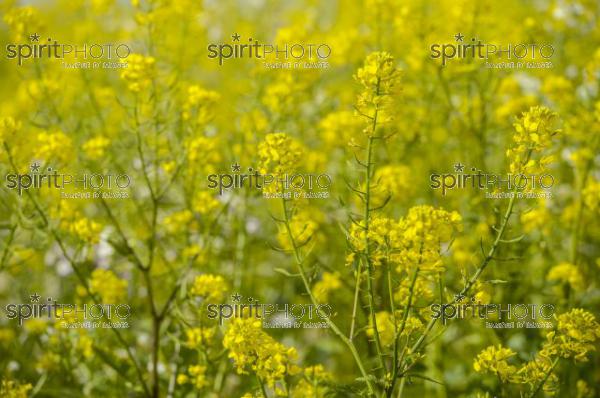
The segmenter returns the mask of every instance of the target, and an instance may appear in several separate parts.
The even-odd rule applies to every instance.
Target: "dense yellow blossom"
[[[156,61],[154,57],[137,54],[130,54],[126,59],[127,67],[122,69],[121,77],[126,83],[129,90],[135,93],[138,93],[144,90],[150,85],[155,74],[155,65]]]
[[[600,33],[597,0],[473,1],[466,0],[251,1],[241,2],[191,0],[8,0],[0,4],[5,56],[0,63],[0,299],[6,305],[32,304],[36,292],[61,304],[91,305],[94,301],[132,306],[132,319],[116,323],[115,329],[75,327],[85,320],[83,311],[0,321],[0,396],[597,397],[598,322],[591,314],[596,314],[600,269]],[[510,329],[491,328],[497,314],[469,315],[443,322],[435,317],[433,305],[535,303],[555,306],[556,318],[523,319]],[[493,198],[471,183],[478,171],[506,180],[507,174],[552,174],[554,186],[536,190],[528,198]],[[278,200],[283,195],[263,195],[250,181],[254,173],[274,178],[264,193],[282,193],[278,180],[300,174],[331,176],[326,198]],[[55,171],[74,180],[82,176],[128,174],[126,199],[110,195],[116,188],[102,187],[103,200],[71,194],[85,189],[74,182],[63,189],[49,184]],[[259,303],[266,309],[294,306],[297,323],[291,329],[265,329],[281,321],[282,311],[248,320],[247,308],[218,325],[209,308]],[[465,185],[441,197],[432,186],[434,173],[446,179],[465,177]],[[211,187],[212,176],[238,179],[222,193]],[[44,177],[20,196],[10,183]],[[313,302],[331,304],[329,320],[314,312]],[[322,60],[314,52],[321,45],[332,55]],[[289,195],[308,188],[287,187]],[[447,58],[435,58],[435,47]]]
[[[443,268],[442,256],[440,247],[441,243],[450,241],[454,233],[461,230],[461,216],[456,212],[450,212],[424,205],[412,207],[406,216],[397,221],[382,217],[377,217],[372,220],[368,233],[368,239],[373,248],[371,254],[374,264],[380,264],[386,261],[397,265],[399,272],[417,268],[423,271],[436,271]],[[354,224],[351,229],[350,241],[356,251],[363,251],[365,230],[361,226]],[[352,253],[348,260],[354,259]]]
[[[224,298],[228,290],[227,284],[224,278],[219,275],[203,274],[196,277],[190,289],[192,295],[203,297],[210,302],[216,302]]]
[[[460,231],[462,218],[457,212],[449,212],[442,209],[436,209],[430,206],[418,206],[410,209],[406,217],[400,220],[399,227],[401,234],[400,251],[396,254],[392,254],[393,261],[397,263],[400,269],[410,269],[417,267],[425,271],[437,270],[443,267],[440,243],[449,241],[455,232]]]
[[[189,138],[185,143],[187,154],[187,159],[191,167],[197,167],[196,164],[200,162],[209,165],[217,163],[221,160],[221,156],[217,150],[219,143],[215,137],[207,137],[199,135]],[[207,170],[212,170],[212,168],[207,168]]]
[[[357,113],[364,118],[365,125],[363,131],[369,136],[375,137],[381,135],[382,128],[387,126],[393,119],[391,107],[392,107],[395,94],[397,94],[399,78],[399,71],[395,64],[394,56],[386,52],[375,52],[366,57],[363,67],[359,69],[354,77],[362,86],[363,90],[359,95],[356,102]],[[372,128],[378,125],[377,129]]]
[[[246,373],[251,371],[265,383],[271,387],[288,375],[294,375],[300,370],[294,363],[297,357],[296,348],[288,348],[276,341],[261,329],[261,320],[237,318],[231,321],[223,340],[223,346],[229,350],[228,356],[233,360],[238,373]]]
[[[285,133],[276,133],[266,135],[263,142],[258,145],[259,165],[259,169],[262,174],[269,173],[279,177],[285,174],[289,174],[296,170],[298,163],[301,159],[303,151],[299,143]]]
[[[113,271],[97,268],[92,272],[90,281],[89,282],[90,292],[100,296],[102,303],[109,304],[120,304],[124,302],[126,298],[128,285],[127,281],[118,277]]]
[[[538,107],[532,107],[521,115],[514,124],[515,132],[513,136],[513,146],[507,152],[507,156],[510,162],[510,171],[512,174],[527,173],[538,173],[546,169],[549,164],[554,161],[554,157],[550,155],[542,156],[542,153],[551,146],[552,139],[560,132],[554,126],[556,122],[557,114],[544,107],[536,106]]]
[[[556,318],[558,323],[555,331],[550,332],[546,335],[547,340],[539,354],[544,357],[558,356],[564,358],[572,358],[576,361],[583,362],[588,361],[587,354],[596,350],[596,342],[600,337],[600,326],[592,314],[582,309],[574,309],[566,313],[560,315]]]
[[[69,228],[71,233],[76,236],[83,241],[87,243],[93,244],[98,243],[99,239],[99,235],[102,230],[102,225],[94,221],[87,218],[79,218],[74,220],[70,223]]]
[[[516,367],[508,363],[508,360],[517,354],[509,348],[502,347],[502,345],[498,345],[498,347],[494,346],[489,346],[480,353],[475,360],[473,366],[475,371],[483,373],[489,372],[494,374],[500,378],[504,382],[509,381],[516,371]]]
[[[552,371],[552,361],[546,358],[540,356],[526,363],[519,369],[513,378],[512,382],[527,384],[534,388],[538,386],[542,382],[546,380],[543,388],[546,392],[551,393],[555,390],[558,382],[558,378]]]

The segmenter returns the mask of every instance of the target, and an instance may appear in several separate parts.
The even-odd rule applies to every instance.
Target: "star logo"
[[[240,38],[241,36],[237,33],[235,33],[235,34],[231,36],[234,42],[238,41],[237,42],[241,41],[240,40]]]
[[[31,42],[39,42],[40,35],[39,35],[36,33],[33,34],[29,36]]]
[[[237,162],[231,166],[233,172],[237,172],[241,171],[241,167]]]
[[[32,294],[34,295],[30,295],[31,302],[39,302],[41,296],[36,293]]]
[[[234,293],[236,294],[231,295],[231,299],[232,298],[234,302],[240,302],[242,297],[239,293]]]
[[[454,35],[456,41],[458,41],[462,42],[464,38],[464,37],[465,36],[460,33],[456,33],[458,34]]]
[[[459,162],[454,165],[454,168],[455,172],[461,172],[461,174],[464,170],[465,166]]]
[[[459,293],[454,295],[455,301],[460,301],[465,298],[465,296]]]
[[[36,172],[36,174],[39,170],[40,166],[38,163],[35,163],[30,166],[31,172]]]

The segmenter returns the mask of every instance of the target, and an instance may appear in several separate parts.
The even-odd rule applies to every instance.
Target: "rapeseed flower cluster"
[[[513,136],[513,146],[507,150],[506,154],[510,162],[509,170],[513,174],[532,174],[539,173],[545,170],[556,158],[552,155],[543,155],[545,151],[551,147],[552,139],[561,131],[555,128],[557,114],[545,107],[536,106],[530,108],[527,112],[523,112],[514,124],[515,133]]]
[[[289,348],[276,341],[261,329],[262,321],[251,318],[243,319],[237,318],[231,321],[223,339],[223,345],[229,352],[228,356],[233,360],[237,373],[253,372],[260,379],[271,388],[275,388],[276,383],[282,381],[285,377],[297,374],[300,370],[296,364],[297,354],[295,348]]]

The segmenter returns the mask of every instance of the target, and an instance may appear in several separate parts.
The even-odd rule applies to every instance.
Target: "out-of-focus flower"
[[[549,97],[554,101],[562,103],[569,104],[573,100],[575,92],[573,85],[570,80],[563,76],[559,75],[550,75],[544,79],[541,90],[545,94]]]
[[[29,319],[24,324],[26,330],[30,333],[36,335],[40,335],[48,331],[48,323],[46,320],[42,319]]]
[[[28,383],[26,384],[22,384],[16,381],[9,379],[3,379],[0,388],[0,396],[4,398],[28,398],[28,392],[32,389],[32,385]]]
[[[579,291],[584,289],[584,280],[577,266],[573,264],[565,262],[563,262],[557,265],[556,265],[550,269],[547,275],[547,279],[553,281],[558,281],[562,283],[567,284],[574,290]]]
[[[314,243],[319,227],[319,223],[321,220],[321,215],[318,210],[305,207],[296,210],[289,221],[289,233],[285,225],[280,225],[277,237],[279,243],[285,250],[293,250],[293,245],[290,236],[290,232],[296,246],[297,247],[301,247],[309,242]]]
[[[187,368],[187,374],[179,374],[176,380],[178,384],[182,384],[191,383],[195,388],[199,390],[209,385],[209,381],[207,380],[206,373],[207,367],[200,365],[192,365]]]
[[[595,396],[594,393],[594,389],[590,388],[590,387],[586,382],[586,381],[581,379],[577,381],[576,386],[576,398],[591,398]]]
[[[325,303],[328,301],[330,293],[335,291],[340,288],[342,284],[339,273],[324,272],[321,280],[316,283],[313,288],[313,293],[318,302]]]
[[[99,242],[99,237],[101,232],[103,228],[102,225],[94,221],[84,217],[73,220],[69,225],[69,229],[72,234],[88,244],[95,244]]]
[[[4,20],[8,26],[15,41],[21,41],[26,39],[30,35],[38,30],[41,26],[42,19],[39,10],[31,6],[26,6],[24,7],[19,7],[11,8],[4,14]]]
[[[181,253],[182,257],[187,261],[193,260],[195,264],[204,264],[207,259],[207,255],[206,251],[201,246],[193,244],[185,247]]]
[[[121,77],[126,83],[129,90],[135,93],[139,93],[148,87],[151,83],[155,75],[155,59],[150,56],[146,56],[139,54],[131,54],[126,58],[121,61],[127,63],[127,67],[122,69]]]
[[[192,209],[199,214],[204,215],[211,214],[222,205],[220,203],[211,192],[203,190],[196,192],[192,204]]]
[[[184,120],[189,120],[194,119],[199,124],[204,124],[210,121],[214,116],[214,105],[219,101],[220,96],[217,92],[204,89],[196,85],[191,85],[187,91],[187,96],[183,104],[183,111],[182,116]]]
[[[498,347],[494,346],[490,346],[485,349],[479,354],[478,354],[473,366],[476,372],[485,373],[489,372],[494,374],[500,378],[503,382],[510,381],[517,369],[514,365],[509,365],[508,360],[516,354],[515,352],[498,344]]]
[[[381,206],[387,198],[392,198],[396,202],[402,202],[407,200],[414,192],[414,183],[411,179],[412,172],[407,166],[401,165],[387,165],[376,169],[373,179],[374,183],[371,189],[371,196],[374,201],[374,207]]]
[[[84,334],[80,335],[76,343],[76,347],[75,347],[80,354],[85,358],[88,359],[92,357],[94,353],[93,346],[93,342],[91,338],[88,336]]]
[[[196,277],[191,287],[190,291],[192,295],[203,297],[210,302],[216,302],[224,298],[228,288],[227,284],[224,278],[219,275],[203,274]]]
[[[109,139],[103,136],[99,136],[89,140],[84,143],[82,147],[87,156],[91,159],[98,159],[104,156],[106,148],[111,144]]]
[[[387,346],[393,344],[396,331],[395,330],[394,322],[392,314],[387,311],[380,311],[375,314],[378,334],[382,345]],[[367,336],[374,337],[374,328],[370,322],[367,332]]]
[[[351,111],[339,111],[327,114],[319,123],[318,129],[325,144],[329,147],[343,147],[349,142],[356,139],[357,134],[361,131],[362,123]]]
[[[61,163],[67,162],[72,156],[73,147],[71,138],[61,131],[57,131],[53,132],[45,132],[37,134],[37,140],[38,142],[35,153],[36,158],[43,159],[47,161],[57,161]]]
[[[474,286],[474,292],[475,290],[474,298],[476,303],[481,304],[489,304],[491,300],[492,296],[492,288],[490,284],[485,284],[477,281]]]
[[[587,185],[583,188],[582,193],[583,199],[586,206],[588,208],[593,212],[596,212],[600,207],[600,181],[594,180],[588,180]]]
[[[550,212],[544,199],[539,201],[537,206],[529,210],[522,213],[520,217],[520,220],[523,226],[523,230],[527,233],[535,231],[541,231],[545,233],[549,231],[550,223],[552,216]]]
[[[4,141],[8,141],[17,131],[21,129],[23,123],[11,117],[4,117],[0,119],[0,142]]]
[[[187,155],[188,165],[193,171],[198,170],[205,170],[208,172],[214,171],[216,164],[220,162],[222,158],[219,149],[219,142],[216,138],[199,135],[200,136],[193,136],[186,140],[185,145]]]
[[[216,327],[197,327],[195,328],[191,328],[186,330],[186,344],[189,348],[194,349],[207,346],[213,338],[216,332]]]
[[[166,230],[173,234],[175,234],[186,230],[190,228],[190,224],[194,221],[194,217],[193,213],[189,210],[186,209],[181,211],[175,212],[170,214],[163,219],[163,223]]]
[[[324,370],[324,366],[318,365],[306,367],[303,372],[305,378],[300,380],[293,390],[291,396],[293,398],[324,398],[329,390],[327,383],[330,383],[333,379],[332,375]]]
[[[126,298],[128,282],[125,280],[118,277],[113,271],[97,268],[92,272],[89,284],[91,293],[98,294],[103,302],[101,303],[110,304],[115,304],[123,302]]]

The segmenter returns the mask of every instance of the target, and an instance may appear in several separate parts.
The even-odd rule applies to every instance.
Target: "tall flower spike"
[[[363,67],[359,69],[354,77],[363,87],[363,91],[359,94],[356,105],[356,112],[365,119],[365,125],[364,132],[369,136],[377,136],[377,131],[374,131],[375,121],[378,126],[384,125],[392,120],[392,113],[390,110],[399,79],[399,71],[395,65],[394,59],[388,52],[375,52],[366,57]]]

